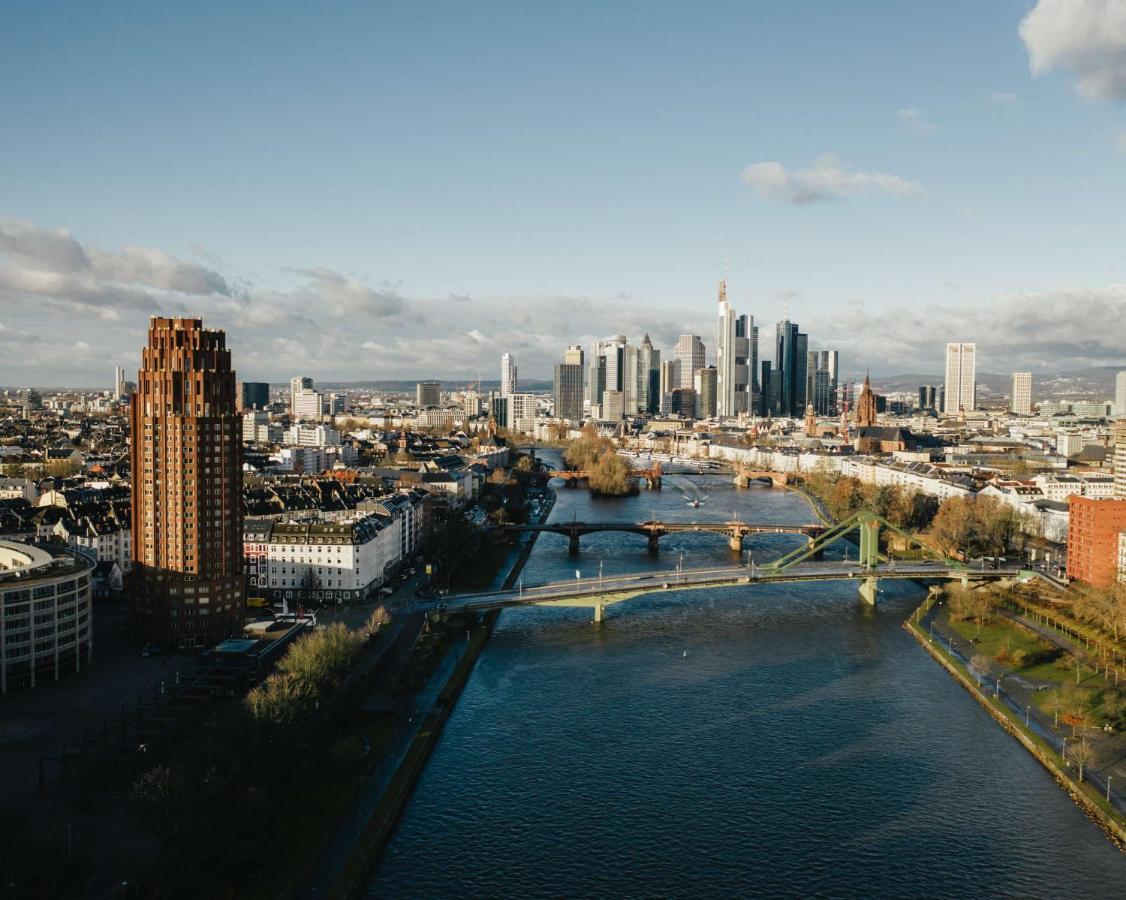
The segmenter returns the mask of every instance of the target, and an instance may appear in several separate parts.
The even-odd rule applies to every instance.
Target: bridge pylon
[[[877,603],[877,598],[879,581],[878,577],[872,576],[862,578],[859,588],[859,593],[863,600],[871,606],[875,607]]]
[[[654,532],[649,532],[647,539],[647,545],[649,554],[654,555],[658,555],[659,551],[659,535]]]
[[[580,547],[580,538],[577,531],[569,533],[568,548],[569,557],[570,556],[574,557],[579,555]]]

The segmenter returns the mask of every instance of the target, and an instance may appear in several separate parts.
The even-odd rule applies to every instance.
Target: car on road
[[[140,654],[143,657],[148,657],[161,655],[162,649],[159,644],[151,643],[146,645],[141,649]]]

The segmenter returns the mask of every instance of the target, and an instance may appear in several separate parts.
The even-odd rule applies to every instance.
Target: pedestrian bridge
[[[755,534],[773,533],[798,534],[806,536],[811,542],[827,530],[826,526],[815,524],[788,524],[754,523],[736,520],[724,522],[667,522],[652,520],[644,522],[593,522],[571,521],[552,523],[492,526],[489,530],[494,532],[553,533],[568,537],[570,555],[579,554],[581,536],[595,533],[622,532],[646,536],[649,553],[659,553],[659,539],[670,534],[697,533],[715,533],[727,537],[732,551],[741,552],[745,538]]]

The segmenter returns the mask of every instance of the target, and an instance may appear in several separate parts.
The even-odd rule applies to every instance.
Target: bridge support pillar
[[[657,555],[659,552],[659,536],[653,532],[648,535],[648,552],[652,555]]]
[[[595,602],[593,609],[593,624],[601,625],[603,621],[604,604],[603,604],[600,599]]]
[[[569,535],[569,541],[568,548],[570,556],[579,556],[580,540],[578,533],[573,533]]]
[[[877,603],[878,585],[879,581],[878,577],[872,576],[862,578],[859,588],[859,592],[863,600],[870,605],[875,607]]]
[[[729,545],[732,551],[741,554],[743,550],[743,536],[740,532],[736,534],[731,535],[729,539]]]
[[[811,560],[822,560],[824,557],[824,547],[815,547],[816,541],[814,538],[810,538],[808,544],[813,550],[811,554],[808,558]]]

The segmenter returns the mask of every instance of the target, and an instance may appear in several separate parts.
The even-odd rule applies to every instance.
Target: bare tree
[[[1072,746],[1071,757],[1078,766],[1078,779],[1081,784],[1084,780],[1085,767],[1092,762],[1094,758],[1094,749],[1087,739],[1083,738]]]

